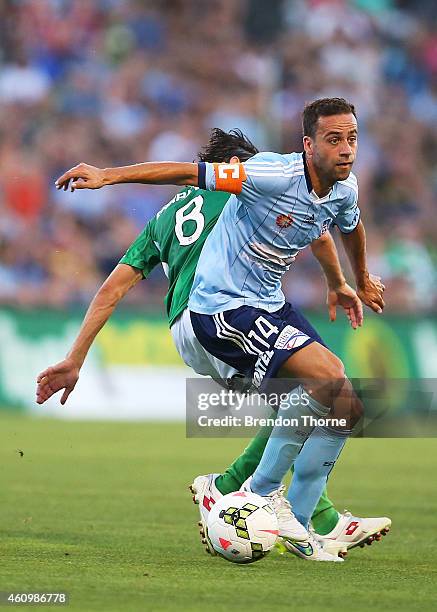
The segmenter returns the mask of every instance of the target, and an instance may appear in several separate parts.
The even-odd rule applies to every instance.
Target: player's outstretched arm
[[[356,293],[346,282],[339,260],[337,250],[333,239],[330,233],[327,232],[318,239],[311,243],[312,252],[319,262],[324,272],[326,279],[328,288],[327,293],[327,302],[330,320],[335,322],[336,318],[336,310],[337,306],[341,306],[344,310],[348,318],[353,329],[362,325],[363,319],[363,311],[361,302]]]
[[[91,302],[77,337],[70,351],[64,360],[54,365],[49,367],[38,375],[37,382],[36,399],[37,403],[42,404],[58,391],[63,390],[63,394],[61,398],[61,404],[65,404],[70,394],[74,389],[78,380],[81,367],[95,338],[111,315],[118,303],[126,294],[142,277],[142,272],[126,264],[119,264],[102,285]]]
[[[383,295],[385,288],[380,277],[369,273],[367,268],[366,245],[366,237],[363,223],[360,220],[357,226],[351,233],[341,233],[343,245],[350,261],[354,274],[357,286],[357,294],[363,302],[375,312],[382,313],[385,303],[383,299]]]
[[[55,183],[57,189],[71,190],[80,189],[98,189],[106,185],[111,185],[123,183],[190,185],[198,186],[198,163],[164,162],[148,162],[128,166],[109,168],[99,168],[85,163],[81,163],[73,167],[58,178]]]

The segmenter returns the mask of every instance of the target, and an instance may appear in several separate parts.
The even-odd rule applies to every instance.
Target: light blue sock
[[[299,522],[307,528],[312,515],[326,484],[327,479],[343,447],[350,432],[343,432],[323,427],[316,427],[306,441],[294,463],[294,473],[287,497],[291,504],[294,513]]]
[[[282,403],[277,415],[283,419],[297,419],[297,425],[275,425],[266,446],[260,462],[254,474],[250,485],[253,492],[263,496],[279,488],[284,477],[298,455],[301,449],[314,427],[304,423],[303,416],[312,416],[317,418],[326,417],[330,409],[319,403],[306,393],[303,387],[299,387],[290,392],[286,402]],[[300,401],[295,398],[301,397]]]

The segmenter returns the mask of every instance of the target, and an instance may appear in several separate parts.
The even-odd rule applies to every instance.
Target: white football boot
[[[281,540],[275,545],[281,554],[289,552],[303,559],[312,561],[335,562],[343,562],[346,555],[340,554],[343,549],[343,546],[337,548],[333,547],[331,551],[327,551],[316,532],[310,527],[308,540],[304,542],[297,542],[284,539]]]
[[[305,560],[342,562],[343,559],[324,550],[322,546],[312,534],[308,532],[296,518],[293,513],[289,502],[284,496],[285,486],[281,485],[278,489],[265,496],[263,496],[273,508],[278,519],[279,536],[280,540],[278,548],[281,553],[288,551]],[[249,492],[253,492],[251,488],[252,475],[243,484],[240,490]]]
[[[325,535],[321,535],[317,534],[317,539],[323,543],[324,550],[335,554],[346,555],[347,551],[357,546],[363,547],[367,544],[370,545],[374,541],[378,541],[389,532],[391,525],[391,521],[388,517],[367,518],[363,518],[352,515],[350,512],[346,511],[339,515],[339,519],[337,524],[332,531]]]
[[[215,485],[215,479],[221,474],[210,474],[206,475],[201,475],[195,478],[193,483],[188,487],[193,494],[193,502],[199,505],[200,520],[198,524],[202,542],[205,546],[206,551],[212,555],[217,555],[212,545],[208,536],[207,521],[209,513],[212,507],[222,495]]]

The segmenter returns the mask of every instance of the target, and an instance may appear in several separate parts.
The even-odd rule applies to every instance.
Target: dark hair
[[[229,162],[233,156],[238,156],[241,161],[245,161],[254,155],[259,151],[247,137],[238,129],[234,129],[227,133],[219,128],[213,128],[210,137],[208,144],[198,153],[198,160],[206,162]]]
[[[302,115],[302,119],[303,135],[314,138],[316,131],[318,118],[322,116],[329,116],[341,114],[347,114],[351,113],[356,117],[356,111],[354,105],[343,98],[324,98],[322,99],[318,99],[310,103],[305,106]]]

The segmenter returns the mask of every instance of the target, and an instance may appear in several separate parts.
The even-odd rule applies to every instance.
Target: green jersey
[[[168,278],[169,288],[165,299],[165,303],[170,326],[187,306],[198,260],[205,241],[215,224],[230,196],[230,193],[205,191],[195,187],[185,187],[149,221],[142,232],[128,249],[120,262],[141,270],[145,279],[156,265],[161,263]]]

